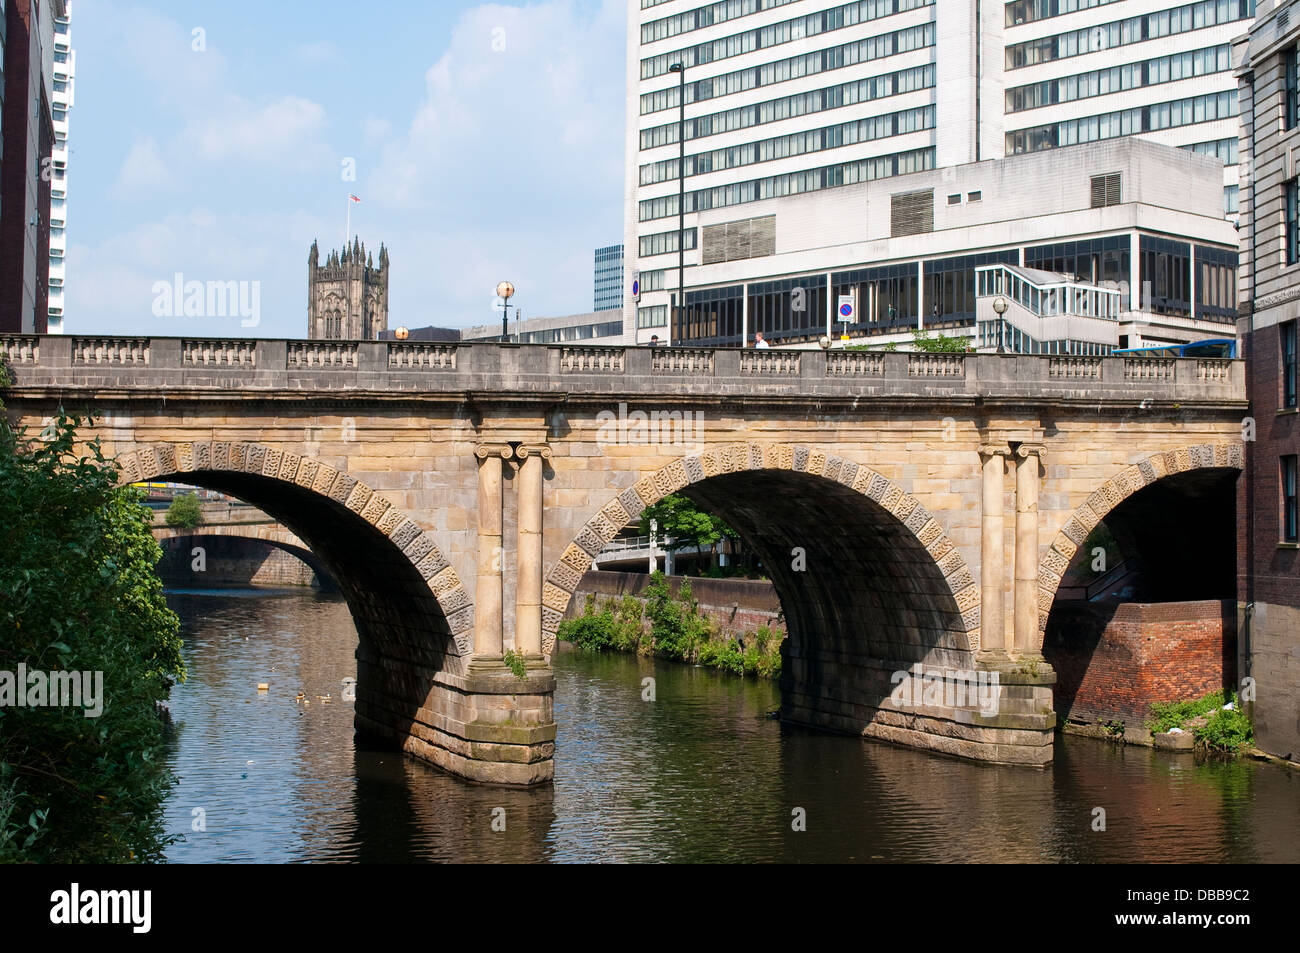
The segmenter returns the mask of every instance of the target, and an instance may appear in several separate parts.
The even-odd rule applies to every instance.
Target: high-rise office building
[[[664,0],[629,0],[625,206],[626,267],[639,273],[641,301],[628,299],[623,312],[630,331],[666,327],[678,281],[678,193],[684,192],[685,287],[692,288],[692,267],[729,262],[728,279],[781,278],[760,259],[789,249],[816,247],[819,233],[842,232],[833,193],[820,200],[811,193],[900,176],[900,193],[909,174],[1130,135],[1216,157],[1225,163],[1223,206],[1233,212],[1236,198],[1236,92],[1228,45],[1249,27],[1255,0],[941,0],[726,0],[703,4]],[[821,204],[817,216],[795,215],[788,226],[773,209],[784,201]],[[679,182],[679,151],[684,152],[685,182]],[[685,146],[677,134],[684,109]]]
[[[624,245],[618,244],[595,249],[594,256],[594,288],[593,311],[599,311],[621,308],[623,303]]]
[[[68,113],[74,101],[75,54],[70,45],[70,0],[65,0],[61,10],[54,8],[52,84],[52,114],[54,137],[50,167],[50,190],[48,290],[48,333],[62,333],[65,301],[68,132]]]
[[[64,0],[2,0],[0,12],[4,19],[3,42],[3,95],[0,170],[0,331],[40,333],[47,331],[48,307],[47,287],[50,240],[51,179],[49,170],[55,135],[52,116],[54,35],[55,20],[64,13]]]

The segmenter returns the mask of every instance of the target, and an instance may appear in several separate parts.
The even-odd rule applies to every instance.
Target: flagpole
[[[351,194],[348,194],[345,198],[347,208],[346,213],[347,211],[343,249],[347,248],[350,235],[350,207],[352,203]]]

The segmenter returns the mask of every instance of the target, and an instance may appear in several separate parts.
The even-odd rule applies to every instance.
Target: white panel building
[[[66,267],[66,229],[68,134],[68,113],[74,101],[75,54],[70,45],[70,26],[71,0],[63,5],[62,15],[54,18],[54,35],[52,113],[55,134],[50,172],[51,182],[50,239],[48,281],[48,333],[63,333]]]
[[[846,200],[846,188],[895,178],[900,192],[913,174],[1131,135],[1194,151],[1226,162],[1218,204],[1226,212],[1236,211],[1236,89],[1228,43],[1248,28],[1255,0],[822,0],[629,0],[625,208],[625,322],[630,338],[665,337],[678,284],[678,192],[684,190],[684,286],[691,291],[709,286],[708,266],[730,261],[730,279],[779,282],[796,278],[772,256],[783,252],[862,244],[866,224]],[[679,129],[683,111],[679,91],[684,91],[685,179],[679,183]],[[928,254],[923,247],[906,252],[917,260]],[[842,267],[819,259],[815,268]],[[883,248],[886,259],[903,257]]]

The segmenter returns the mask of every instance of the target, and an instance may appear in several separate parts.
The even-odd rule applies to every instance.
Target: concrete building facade
[[[54,135],[50,167],[50,190],[48,292],[47,315],[49,333],[62,333],[65,310],[68,136],[68,114],[74,103],[75,53],[71,47],[70,24],[71,0],[64,0],[61,10],[54,9],[52,70],[52,119]]]
[[[1254,716],[1257,746],[1274,754],[1300,761],[1300,529],[1297,524],[1297,462],[1300,458],[1300,403],[1297,399],[1297,329],[1300,325],[1300,98],[1297,94],[1297,56],[1300,49],[1300,3],[1290,0],[1282,4],[1260,3],[1259,18],[1249,35],[1236,44],[1242,113],[1240,152],[1243,172],[1242,191],[1241,334],[1246,362],[1250,416],[1243,426],[1246,472],[1239,491],[1238,567],[1240,672],[1255,682]]]
[[[593,310],[597,312],[607,310],[621,308],[624,283],[624,245],[618,244],[595,249],[593,273]]]
[[[625,246],[629,273],[639,279],[639,297],[625,288],[624,325],[642,341],[652,333],[679,340],[668,324],[679,282],[679,191],[684,212],[683,259],[687,292],[710,285],[705,266],[728,262],[734,278],[781,283],[800,276],[770,259],[790,248],[813,251],[811,268],[868,268],[876,257],[834,264],[818,256],[833,233],[845,243],[860,235],[862,210],[850,191],[881,180],[893,183],[890,194],[921,190],[908,176],[942,169],[946,177],[973,163],[1134,135],[1235,165],[1236,87],[1227,46],[1253,16],[1253,0],[1110,0],[1029,0],[1006,3],[918,0],[734,0],[691,7],[673,0],[629,0],[625,206]],[[1235,200],[1236,172],[1219,169],[1213,204],[1220,218]],[[779,208],[816,227],[815,241],[795,236],[774,213]],[[899,223],[925,232],[924,212],[900,198]],[[915,250],[882,249],[885,261],[932,257],[927,239]],[[977,189],[941,193],[958,208],[988,199]]]

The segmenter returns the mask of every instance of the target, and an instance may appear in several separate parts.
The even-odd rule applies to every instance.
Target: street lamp
[[[685,71],[684,63],[679,62],[670,65],[669,70],[678,74],[679,78],[679,128],[678,132],[679,144],[679,225],[678,234],[679,256],[678,281],[678,304],[679,326],[684,324],[685,297],[684,292],[684,180],[685,172],[684,161],[685,121],[684,117],[685,95],[684,81]],[[676,330],[670,327],[670,341],[676,338]]]
[[[1004,353],[1003,341],[1004,331],[1003,316],[1008,309],[1008,301],[1003,295],[997,295],[992,302],[992,306],[999,319],[997,332],[998,336],[997,353]]]
[[[502,324],[503,332],[502,337],[504,343],[508,341],[508,322],[509,300],[515,292],[515,288],[511,282],[507,281],[501,281],[496,287],[496,292],[497,296],[503,299],[503,326]]]

